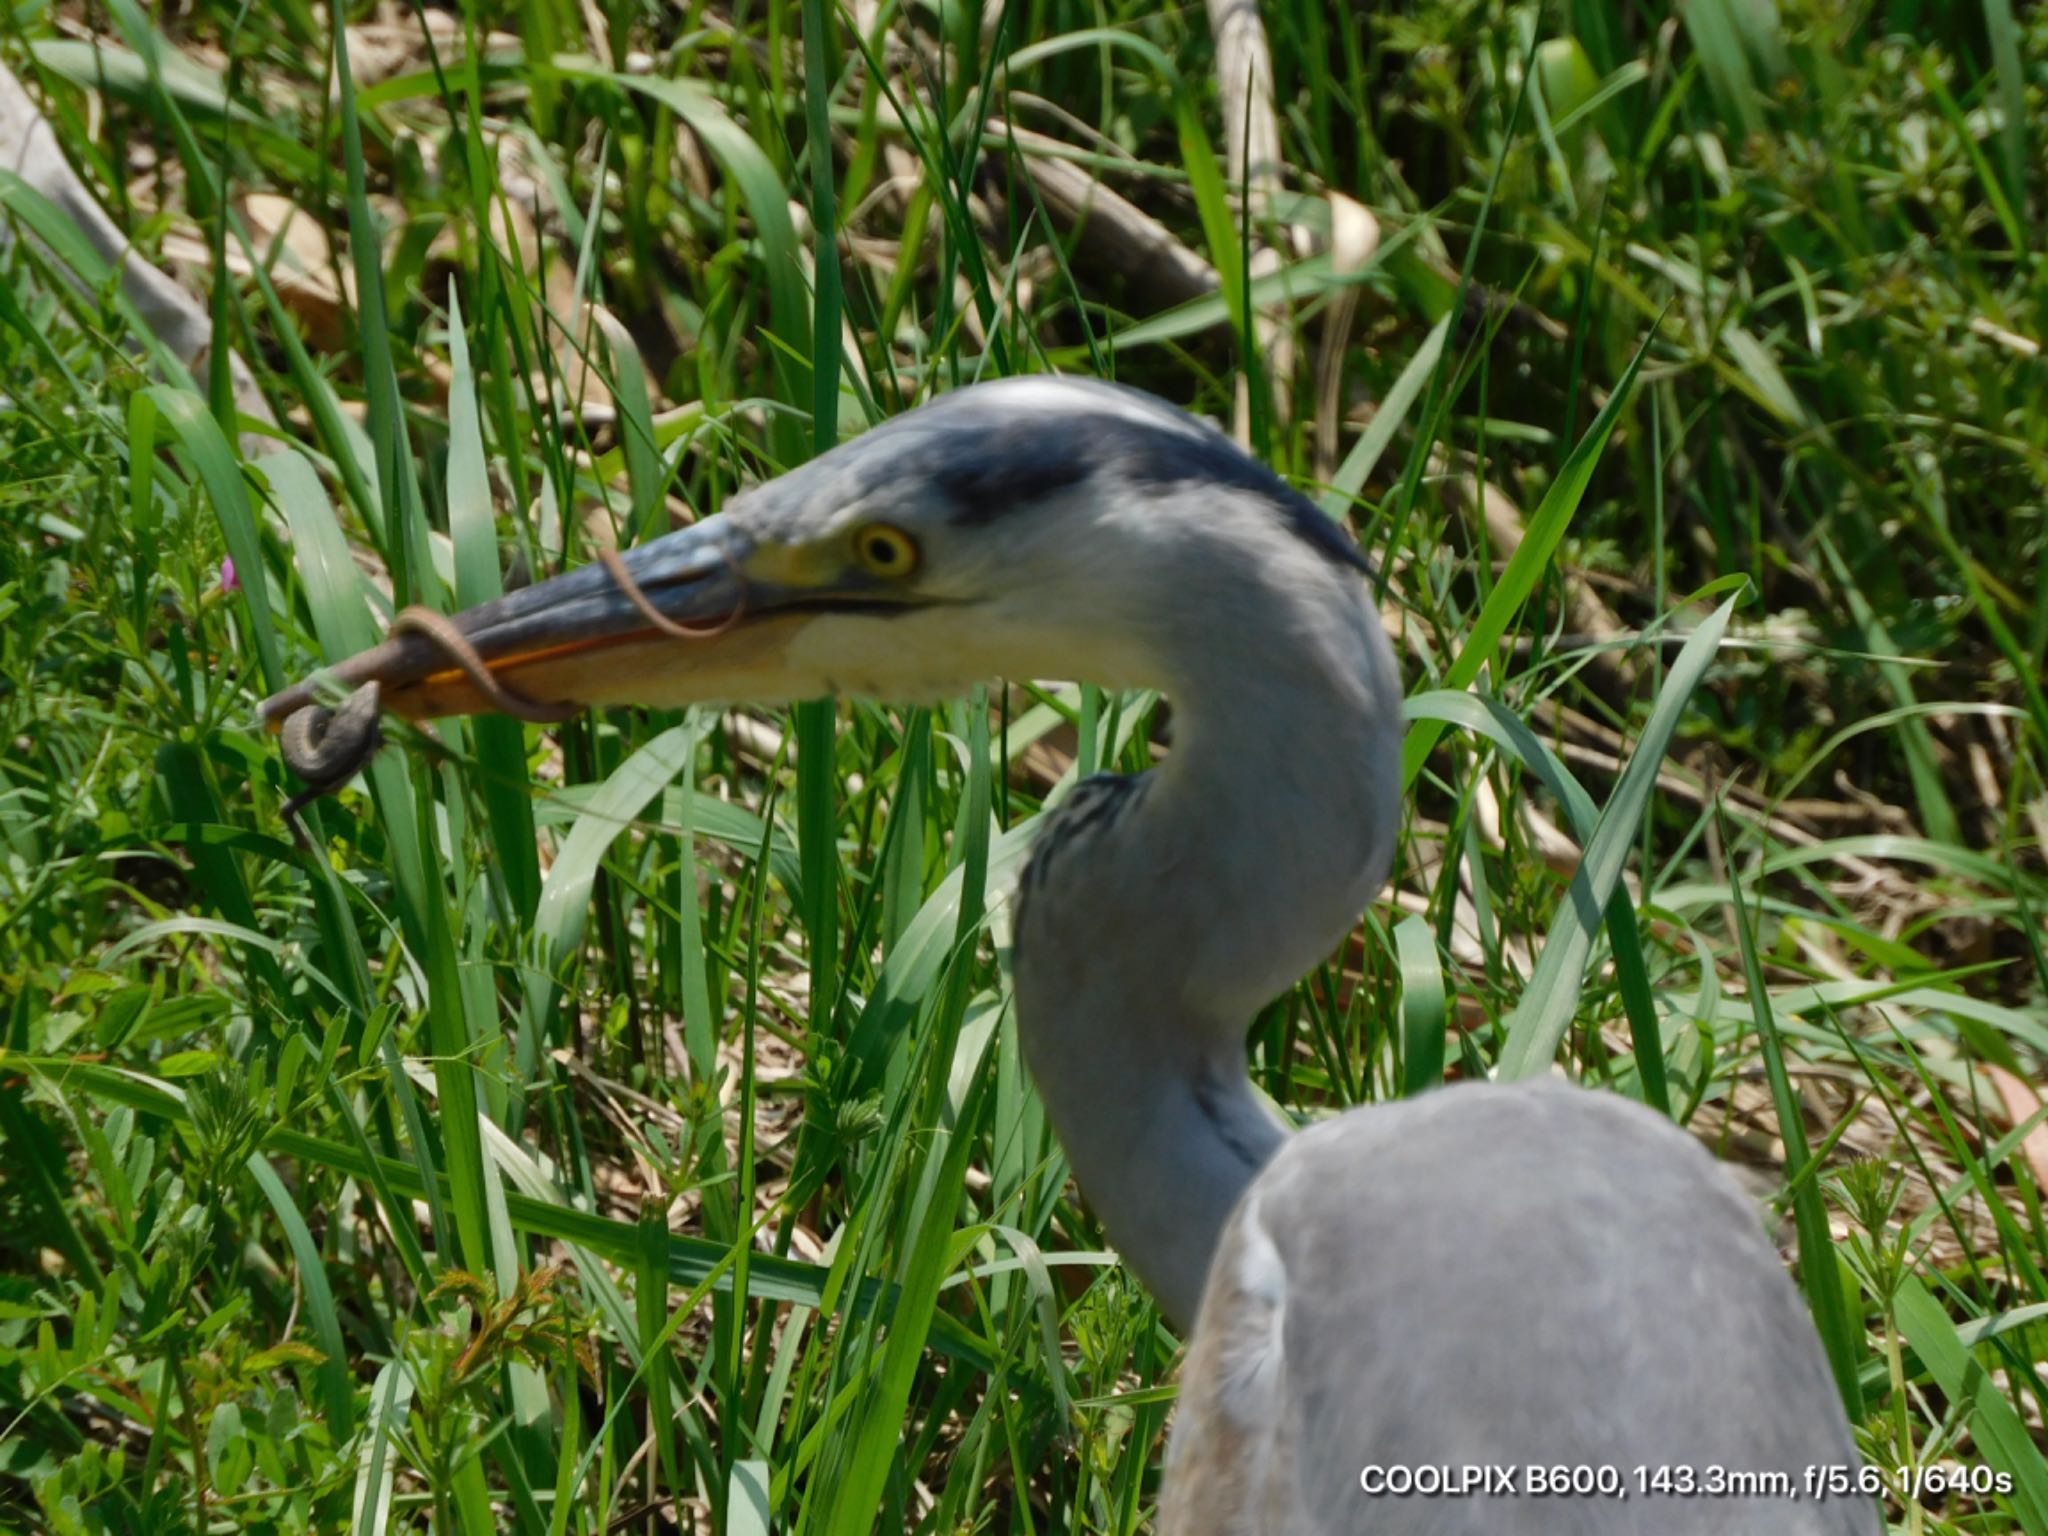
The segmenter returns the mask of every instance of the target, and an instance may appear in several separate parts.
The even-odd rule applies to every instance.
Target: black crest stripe
[[[1162,491],[1194,483],[1253,494],[1271,507],[1286,528],[1332,562],[1366,572],[1371,565],[1340,526],[1266,466],[1208,427],[1189,429],[1109,412],[1088,413],[1077,410],[998,421],[963,420],[919,449],[933,457],[930,478],[951,504],[951,521],[960,526],[986,526],[1084,482],[1102,469],[1144,489]]]

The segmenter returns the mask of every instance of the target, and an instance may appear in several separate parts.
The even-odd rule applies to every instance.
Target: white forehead
[[[1168,429],[1195,437],[1213,430],[1186,412],[1152,396],[1127,387],[1096,380],[1032,374],[988,381],[940,399],[966,404],[970,401],[988,409],[1056,417],[1080,414],[1110,417],[1149,427]]]

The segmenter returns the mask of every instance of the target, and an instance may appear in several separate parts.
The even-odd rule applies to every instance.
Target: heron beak
[[[686,638],[656,625],[602,563],[593,563],[449,617],[464,647],[419,631],[402,632],[328,670],[326,678],[347,689],[378,683],[383,707],[413,720],[499,709],[507,693],[539,705],[568,709],[611,703],[673,705],[775,695],[787,640],[833,592],[832,582],[792,584],[768,573],[787,564],[725,516],[716,516],[622,553],[623,566],[646,603],[669,624],[695,632]],[[317,698],[310,679],[263,702],[260,717],[273,728]],[[473,675],[480,667],[501,691],[496,695]]]

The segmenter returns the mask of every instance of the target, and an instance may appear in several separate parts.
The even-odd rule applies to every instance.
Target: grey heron
[[[362,752],[377,707],[418,718],[507,707],[542,713],[591,704],[777,703],[836,693],[930,700],[998,675],[1162,688],[1176,708],[1173,750],[1148,774],[1085,780],[1049,815],[1019,888],[1012,961],[1023,1052],[1078,1182],[1119,1251],[1177,1325],[1192,1328],[1159,1516],[1167,1536],[1329,1536],[1358,1532],[1868,1532],[1878,1528],[1869,1496],[1819,1498],[1812,1469],[1852,1478],[1861,1463],[1810,1318],[1747,1199],[1703,1149],[1671,1122],[1621,1097],[1559,1084],[1455,1086],[1288,1132],[1249,1085],[1244,1037],[1254,1012],[1337,946],[1387,878],[1398,825],[1401,693],[1395,660],[1348,535],[1210,425],[1145,394],[1104,383],[1032,378],[976,384],[904,414],[735,499],[724,514],[384,643],[334,669],[371,701],[294,746],[307,778],[329,783]],[[1547,1497],[1532,1468],[1600,1476],[1598,1490]],[[303,685],[265,704],[274,722],[313,706]],[[1748,1479],[1736,1497],[1705,1496],[1714,1468]]]

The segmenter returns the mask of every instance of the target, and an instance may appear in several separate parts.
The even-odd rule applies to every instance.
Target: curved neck
[[[1386,877],[1398,794],[1399,692],[1385,636],[1361,592],[1334,602],[1326,592],[1311,625],[1284,611],[1254,633],[1241,623],[1233,646],[1174,681],[1176,748],[1132,793],[1075,795],[1051,820],[1026,878],[1014,953],[1021,1036],[1027,1060],[1078,1182],[1120,1251],[1177,1324],[1192,1324],[1212,1254],[1230,1210],[1286,1134],[1245,1080],[1244,1033],[1255,1011],[1333,949]]]

